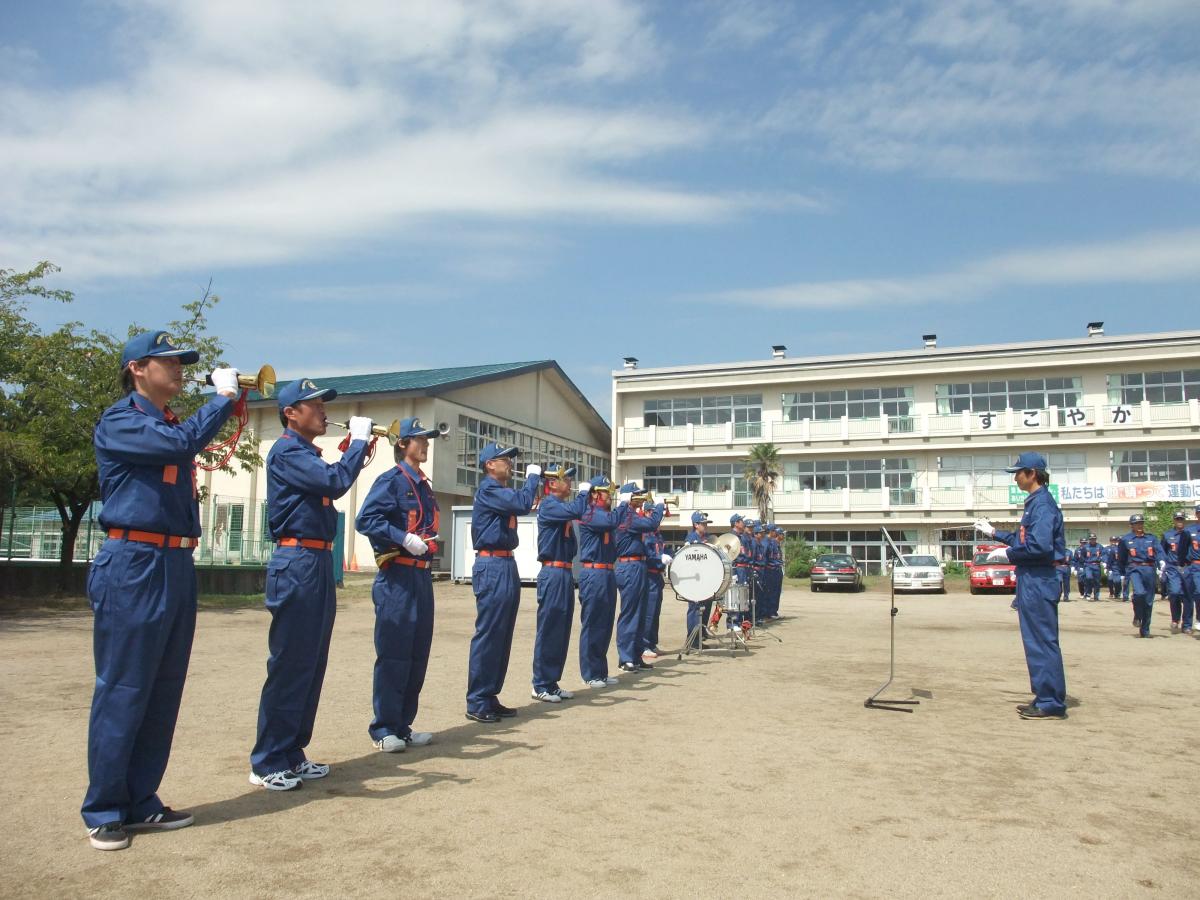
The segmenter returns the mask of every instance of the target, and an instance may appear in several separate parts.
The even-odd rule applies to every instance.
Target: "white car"
[[[933,555],[907,555],[902,558],[901,564],[896,565],[894,571],[894,587],[896,591],[934,591],[945,594],[945,586],[943,566]]]

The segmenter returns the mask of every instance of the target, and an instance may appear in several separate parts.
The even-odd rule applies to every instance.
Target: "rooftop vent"
[[[772,358],[777,359],[781,359],[785,358],[787,349],[785,345],[772,345]]]
[[[628,370],[636,369],[639,361],[636,357],[623,357],[624,364],[624,368]]]
[[[926,334],[922,336],[925,349],[934,349],[937,345],[937,334]]]
[[[1091,322],[1087,324],[1087,333],[1089,337],[1104,336],[1104,324],[1101,320],[1096,322]]]

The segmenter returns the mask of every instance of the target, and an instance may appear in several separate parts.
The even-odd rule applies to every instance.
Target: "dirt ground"
[[[105,854],[89,849],[78,809],[86,784],[86,730],[91,691],[91,620],[87,612],[0,617],[0,756],[9,768],[0,796],[7,811],[0,893],[11,896],[317,897],[397,896],[542,897],[674,896],[949,897],[1195,897],[1200,895],[1194,767],[1200,723],[1196,700],[1200,639],[1168,635],[1165,603],[1158,604],[1154,641],[1134,638],[1127,605],[1108,601],[1062,606],[1062,634],[1071,704],[1069,721],[1029,722],[1013,711],[1030,696],[1019,636],[1008,597],[918,596],[899,600],[897,678],[889,696],[921,699],[913,714],[864,709],[863,702],[887,677],[888,605],[884,594],[784,593],[782,621],[747,654],[661,659],[655,669],[553,707],[528,698],[535,599],[526,588],[504,699],[521,715],[496,727],[470,723],[463,717],[467,656],[475,609],[469,586],[438,585],[436,639],[417,729],[437,732],[434,745],[391,756],[374,751],[369,740],[373,612],[366,579],[342,590],[322,706],[309,756],[334,765],[329,778],[284,795],[250,787],[246,779],[266,654],[267,614],[256,609],[202,611],[172,759],[160,793],[166,803],[195,812],[196,826],[178,832],[137,836],[129,850]],[[668,598],[663,609],[663,645],[682,642],[684,605]],[[580,689],[574,645],[563,686]]]

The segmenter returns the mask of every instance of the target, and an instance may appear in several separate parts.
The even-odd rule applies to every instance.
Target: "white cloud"
[[[974,300],[1006,287],[1105,284],[1170,283],[1200,278],[1200,229],[1143,235],[1121,241],[1012,252],[980,260],[951,270],[915,276],[792,283],[770,287],[733,289],[685,299],[775,308],[856,308]]]

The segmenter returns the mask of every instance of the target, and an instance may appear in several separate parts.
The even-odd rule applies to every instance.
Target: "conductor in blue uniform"
[[[476,558],[472,568],[472,586],[477,606],[476,627],[470,650],[466,717],[480,723],[497,723],[501,717],[516,716],[517,710],[499,703],[498,696],[504,685],[519,606],[521,583],[513,551],[518,545],[517,518],[530,512],[538,495],[542,467],[534,464],[527,465],[525,485],[519,490],[509,487],[513,472],[513,459],[520,450],[491,442],[481,449],[478,459],[485,476],[480,482],[473,504],[471,529]]]
[[[402,419],[394,450],[396,465],[377,477],[356,518],[356,529],[370,540],[379,569],[371,590],[376,614],[374,637],[376,656],[373,674],[373,720],[367,728],[375,748],[383,752],[402,752],[411,746],[424,746],[432,741],[433,733],[413,731],[431,649],[435,611],[431,566],[436,552],[440,526],[440,512],[434,491],[421,465],[428,460],[429,441],[440,436],[439,430],[425,428],[416,417]]]
[[[267,567],[266,606],[271,615],[267,675],[260,698],[256,743],[252,749],[250,783],[274,791],[293,790],[305,781],[327,776],[330,766],[308,760],[304,751],[311,739],[321,694],[336,611],[336,598],[332,551],[339,518],[332,502],[347,493],[363,466],[373,421],[364,417],[352,417],[348,423],[351,441],[338,463],[326,464],[313,440],[327,431],[324,402],[337,396],[334,389],[323,389],[307,378],[283,386],[278,395],[279,416],[285,429],[270,450],[266,463],[269,531],[277,546]]]
[[[532,669],[532,697],[542,702],[557,703],[574,698],[573,693],[560,685],[569,647],[575,604],[573,566],[577,545],[574,524],[587,510],[591,487],[589,482],[580,483],[572,498],[572,480],[577,470],[564,464],[547,465],[543,475],[545,495],[538,506],[538,558],[541,565],[537,580],[537,618]]]
[[[1016,603],[1034,701],[1017,707],[1018,714],[1025,719],[1063,719],[1067,717],[1065,676],[1059,640],[1058,605],[1060,586],[1055,564],[1067,552],[1061,510],[1046,486],[1049,480],[1047,462],[1041,454],[1028,451],[1020,454],[1014,464],[1004,471],[1014,475],[1017,486],[1027,494],[1019,530],[1015,532],[998,531],[983,519],[975,524],[978,531],[1005,544],[1008,548],[998,548],[989,554],[988,561],[1013,563],[1016,567],[1017,581]]]
[[[617,622],[617,642],[619,666],[624,672],[636,671],[640,668],[652,668],[652,664],[642,659],[644,647],[644,611],[647,593],[646,550],[643,535],[657,530],[664,514],[664,504],[657,503],[649,515],[642,515],[641,511],[648,493],[632,482],[622,486],[623,501],[616,510],[617,528],[616,532],[617,548],[616,580],[621,594],[621,606]]]
[[[195,629],[197,593],[193,554],[201,532],[193,459],[210,442],[233,411],[238,386],[236,369],[222,368],[211,373],[216,395],[184,422],[175,417],[168,404],[183,391],[182,365],[198,363],[199,353],[177,347],[166,331],[140,333],[124,346],[119,377],[125,395],[102,414],[93,436],[103,508],[99,519],[108,536],[91,565],[86,589],[94,617],[95,684],[88,730],[88,787],[81,810],[92,847],[104,851],[128,848],[132,831],[178,829],[193,824],[192,814],[165,807],[156,794],[168,762]]]

